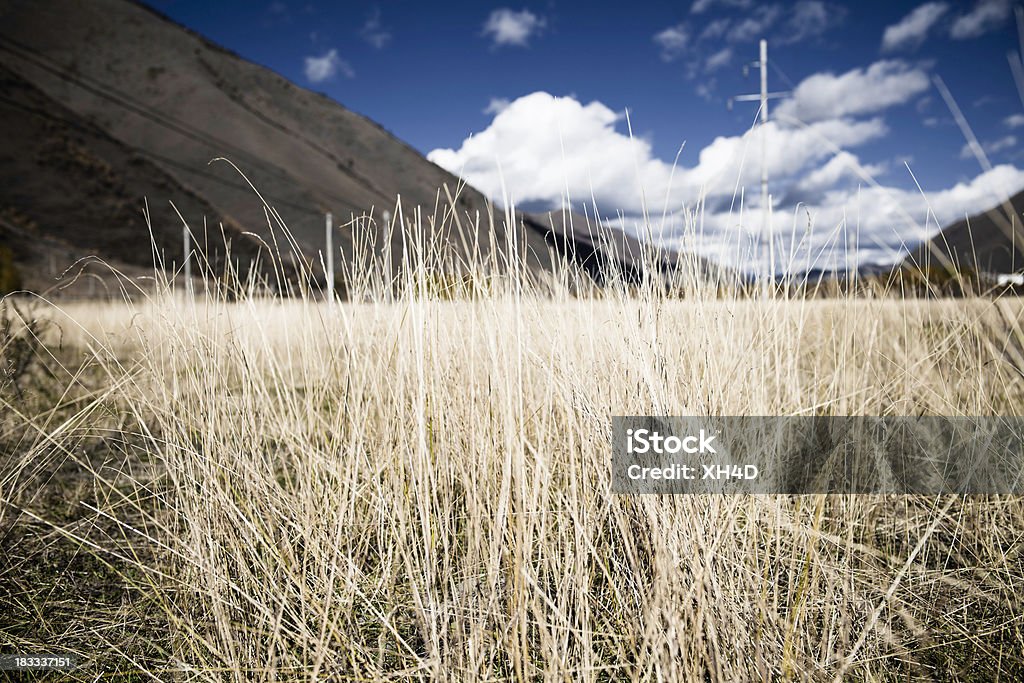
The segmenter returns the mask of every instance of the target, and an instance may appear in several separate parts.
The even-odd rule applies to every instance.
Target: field
[[[431,296],[421,270],[398,294],[327,303],[309,295],[290,299],[187,297],[166,290],[126,303],[7,302],[0,432],[3,557],[0,561],[0,651],[74,651],[83,663],[72,675],[90,681],[101,671],[140,680],[993,680],[1024,679],[1022,608],[1024,501],[1009,496],[618,496],[610,493],[608,453],[611,415],[1016,415],[1024,403],[1024,307],[1015,299],[928,300],[891,293],[815,299],[701,294],[673,298],[649,289],[612,288],[570,296],[567,289],[500,286],[456,296]]]

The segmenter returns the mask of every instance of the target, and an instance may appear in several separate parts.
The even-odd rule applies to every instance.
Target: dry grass
[[[683,300],[616,289],[578,298],[514,286],[458,301],[418,296],[416,287],[361,303],[207,298],[194,302],[166,293],[135,304],[83,304],[36,309],[63,330],[60,374],[69,391],[28,409],[5,394],[5,548],[27,525],[104,563],[128,597],[87,599],[76,617],[89,626],[74,647],[98,655],[94,667],[186,680],[442,679],[647,680],[1016,680],[1024,676],[1022,610],[1024,503],[1015,497],[785,496],[616,496],[609,493],[610,416],[618,414],[1018,414],[1023,403],[1021,305],[1017,300],[930,301],[892,297],[818,300],[696,296]],[[41,502],[43,464],[68,462],[89,475],[68,501],[65,518]],[[19,648],[42,638],[28,616],[3,630]],[[27,578],[9,565],[3,581],[26,591]],[[123,634],[153,633],[146,647]]]

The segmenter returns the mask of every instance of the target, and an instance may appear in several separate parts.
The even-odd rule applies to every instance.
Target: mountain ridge
[[[343,253],[351,254],[356,242],[346,216],[374,215],[371,248],[380,256],[388,252],[396,262],[401,259],[400,232],[383,230],[381,212],[394,210],[398,196],[410,211],[415,206],[434,208],[447,185],[457,195],[458,210],[487,216],[494,209],[484,196],[432,162],[383,127],[326,96],[293,84],[276,72],[251,62],[143,4],[121,0],[22,2],[0,2],[0,65],[37,88],[72,117],[96,126],[131,149],[136,149],[175,181],[168,200],[183,193],[185,188],[198,188],[207,208],[187,217],[191,225],[201,219],[237,225],[269,242],[273,235],[261,202],[247,185],[250,181],[279,211],[306,257],[312,260],[322,247],[324,213],[331,211],[339,218],[336,242]],[[516,246],[531,272],[549,271],[554,265],[545,234],[532,229],[516,232],[522,242]],[[27,210],[44,230],[71,219],[69,215],[43,215],[35,198],[8,195],[0,200]],[[496,224],[494,239],[479,239],[482,251],[507,242],[504,225]],[[9,157],[10,173],[40,171]],[[229,158],[246,178],[240,178],[225,164],[209,164],[216,158]],[[27,115],[7,109],[3,113],[13,120]]]

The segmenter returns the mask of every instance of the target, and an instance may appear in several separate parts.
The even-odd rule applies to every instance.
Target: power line
[[[83,133],[109,135],[100,128],[91,129],[74,120],[58,116],[48,111],[21,103],[0,94],[0,101],[7,105],[46,119],[67,125]],[[179,161],[148,150],[137,148],[130,148],[161,162],[204,177],[229,187],[243,191],[252,191],[249,186],[223,178],[207,171],[191,167]],[[306,206],[299,205],[286,199],[267,194],[261,193],[263,197],[273,201],[275,205],[285,206],[294,210],[318,217],[322,215],[319,211],[315,211]]]
[[[278,169],[275,165],[230,142],[201,130],[179,118],[170,116],[143,103],[109,85],[83,74],[72,74],[69,69],[60,66],[38,51],[6,36],[0,36],[0,48],[71,84],[178,134],[210,147],[228,150],[282,179],[293,182],[292,178]],[[344,206],[349,206],[350,202],[317,185],[311,186],[328,198]],[[320,152],[333,159],[333,155],[321,148]],[[376,188],[366,187],[369,191],[377,192]]]
[[[771,60],[770,65],[775,71],[786,83],[791,90],[795,90],[797,86],[793,81],[778,65],[776,60]]]

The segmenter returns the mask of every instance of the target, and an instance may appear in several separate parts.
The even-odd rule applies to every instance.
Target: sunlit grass
[[[3,492],[13,534],[30,510],[60,538],[107,563],[145,606],[106,616],[109,629],[143,617],[158,621],[156,645],[140,653],[108,639],[98,665],[193,680],[438,679],[652,680],[909,679],[1011,680],[1021,674],[1022,502],[1012,497],[800,496],[615,496],[610,493],[610,417],[623,414],[766,415],[1017,415],[1024,398],[1020,302],[1013,299],[924,300],[887,293],[819,299],[753,296],[695,280],[669,298],[658,285],[585,287],[567,270],[541,283],[509,276],[520,272],[511,239],[501,268],[464,263],[454,293],[423,267],[401,270],[389,287],[372,266],[348,279],[351,300],[325,304],[313,291],[285,300],[248,297],[244,286],[194,299],[161,288],[130,303],[84,303],[32,308],[61,331],[41,333],[64,367],[54,372],[68,391],[28,405],[4,393],[8,450]],[[77,494],[84,521],[67,522],[38,504],[38,467],[69,458],[90,475]],[[119,457],[81,455],[101,441]]]

